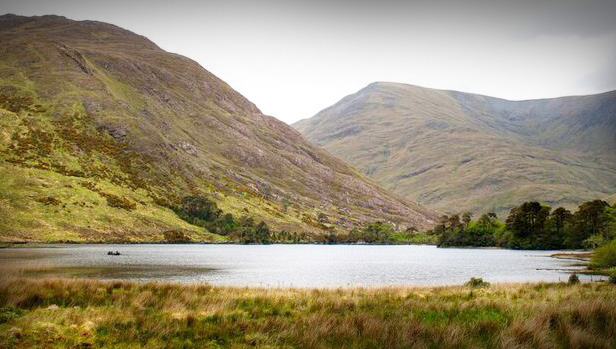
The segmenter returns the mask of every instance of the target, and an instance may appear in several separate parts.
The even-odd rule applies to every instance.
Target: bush
[[[233,215],[229,213],[225,214],[221,214],[219,217],[212,221],[205,223],[207,230],[213,233],[221,235],[228,235],[238,230],[238,225]]]
[[[166,231],[163,233],[165,241],[165,242],[170,243],[186,243],[191,242],[191,238],[183,232],[181,231],[173,230],[171,231]]]
[[[581,283],[580,282],[580,280],[577,274],[573,274],[569,277],[568,282],[568,284],[572,285]]]
[[[222,211],[217,206],[215,202],[204,197],[192,196],[182,198],[180,205],[174,208],[174,210],[178,216],[189,223],[201,226],[204,226],[206,222],[210,222],[216,220],[221,215]]]
[[[608,279],[608,282],[612,284],[616,284],[616,273],[612,274],[611,274]]]
[[[269,227],[266,223],[262,221],[256,225],[252,217],[245,216],[240,218],[238,222],[239,226],[239,237],[241,243],[259,243],[266,244],[270,243],[271,236]]]
[[[593,254],[591,262],[593,267],[599,267],[603,268],[612,267],[616,267],[616,240],[614,240],[609,243],[603,246],[596,249]]]
[[[489,287],[490,283],[485,281],[481,278],[477,278],[471,277],[471,278],[467,283],[466,281],[465,286],[472,288],[482,288]]]
[[[136,204],[133,202],[123,197],[121,197],[111,194],[103,193],[102,195],[106,197],[108,206],[123,209],[129,211],[136,209]]]
[[[62,202],[59,200],[53,197],[47,196],[49,197],[44,197],[37,200],[38,201],[46,205],[54,205],[56,206],[61,204]]]
[[[3,324],[11,321],[17,318],[20,314],[19,310],[16,309],[12,307],[3,307],[5,308],[0,308],[0,324]]]
[[[362,239],[366,242],[370,243],[383,242],[387,242],[391,239],[391,235],[393,234],[395,230],[393,225],[389,223],[377,221],[368,224],[362,231]]]

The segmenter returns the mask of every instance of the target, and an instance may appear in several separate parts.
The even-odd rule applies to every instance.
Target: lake
[[[402,285],[423,286],[459,285],[474,277],[480,277],[489,282],[518,282],[567,280],[571,272],[582,269],[577,261],[556,259],[549,256],[557,251],[533,251],[521,250],[453,248],[441,249],[434,246],[407,245],[167,245],[47,245],[41,248],[10,248],[0,249],[0,263],[41,267],[37,275],[67,276],[102,279],[120,279],[146,281],[153,280],[208,283],[214,285],[281,287],[398,286]],[[119,251],[121,256],[108,256],[107,251]],[[43,267],[53,267],[50,272],[43,272]],[[581,275],[583,282],[591,277]]]

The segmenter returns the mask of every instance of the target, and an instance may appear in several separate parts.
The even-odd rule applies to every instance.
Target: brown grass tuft
[[[54,345],[58,347],[92,346],[97,347],[129,346],[134,347],[188,347],[353,348],[496,348],[561,348],[607,348],[616,346],[616,287],[603,283],[568,286],[561,284],[494,285],[484,292],[475,292],[472,298],[462,287],[427,288],[337,289],[328,290],[292,289],[229,288],[194,284],[144,283],[66,279],[27,279],[20,275],[13,275],[0,281],[0,319],[7,319],[0,323],[0,347],[24,347]]]

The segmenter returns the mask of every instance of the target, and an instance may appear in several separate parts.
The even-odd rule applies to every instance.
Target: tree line
[[[443,247],[452,246],[494,246],[519,249],[564,249],[593,248],[603,245],[616,238],[616,205],[610,206],[607,202],[600,200],[593,200],[581,204],[574,213],[562,207],[552,210],[550,206],[534,201],[526,202],[512,209],[505,221],[501,221],[495,213],[487,213],[480,216],[478,220],[473,220],[471,212],[460,215],[446,215],[441,217],[437,226],[433,229],[432,233],[438,236],[438,245]]]
[[[439,222],[433,229],[426,232],[419,232],[413,227],[400,232],[392,223],[377,221],[368,223],[347,233],[330,232],[325,234],[313,234],[300,232],[272,231],[264,221],[256,222],[254,218],[246,215],[237,217],[218,208],[215,202],[207,198],[196,196],[184,197],[173,209],[182,219],[192,224],[203,227],[212,233],[230,237],[235,242],[250,244],[288,243],[323,243],[327,244],[348,243],[361,243],[374,244],[435,243],[441,247],[465,246],[482,247],[498,247],[520,249],[565,249],[596,248],[616,239],[616,205],[610,206],[607,202],[600,200],[589,201],[582,204],[573,212],[561,207],[552,210],[550,206],[531,200],[513,208],[507,218],[503,221],[493,212],[485,213],[475,220],[471,213],[440,216]],[[180,240],[176,237],[169,236],[168,240]]]
[[[327,244],[350,243],[384,244],[395,243],[435,243],[434,238],[418,232],[413,227],[402,232],[396,230],[394,224],[379,221],[366,223],[363,227],[354,229],[348,233],[341,233],[331,232],[324,234],[313,234],[302,232],[272,231],[266,223],[262,221],[257,223],[254,218],[246,215],[237,217],[220,209],[215,202],[207,198],[199,196],[189,196],[182,199],[179,204],[172,207],[176,214],[185,221],[194,225],[203,227],[212,233],[230,237],[232,241],[247,244],[292,243],[320,243]],[[166,240],[172,242],[188,242],[188,238],[182,234],[167,233]]]
[[[363,243],[368,244],[435,244],[436,240],[434,235],[428,235],[424,232],[419,232],[416,228],[412,227],[402,230],[398,230],[394,224],[388,222],[378,221],[373,221],[365,224],[361,227],[353,229],[348,233],[336,233],[332,232],[317,237],[317,242],[329,244],[359,244]]]

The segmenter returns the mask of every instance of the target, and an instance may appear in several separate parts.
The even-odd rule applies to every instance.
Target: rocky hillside
[[[560,205],[572,208],[583,201],[605,197],[616,191],[616,91],[597,95],[516,102],[467,93],[437,90],[396,83],[374,83],[317,114],[294,125],[305,137],[353,165],[391,190],[409,199],[441,212],[458,213],[468,210],[478,214],[490,211],[505,215],[510,208],[527,200],[539,200],[555,206]]]
[[[304,232],[344,231],[371,220],[388,220],[403,226],[428,226],[434,216],[428,211],[391,194],[348,165],[304,140],[294,129],[272,117],[263,115],[257,107],[226,84],[190,59],[164,51],[146,38],[109,24],[89,21],[78,22],[55,16],[29,17],[6,15],[0,17],[0,196],[0,236],[3,240],[48,241],[94,241],[161,240],[163,232],[176,229],[188,231],[197,240],[210,240],[216,237],[179,219],[170,208],[185,196],[200,195],[215,200],[224,211],[239,215],[249,215],[266,221],[273,229]]]

